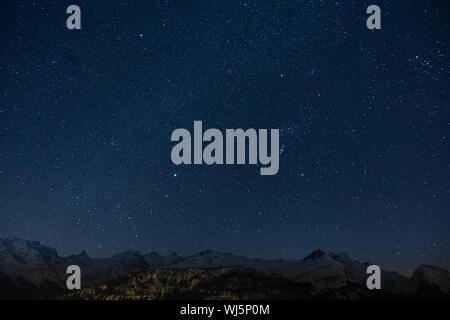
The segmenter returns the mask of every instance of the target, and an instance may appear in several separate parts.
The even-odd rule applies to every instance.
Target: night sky
[[[378,264],[384,269],[409,270],[422,263],[450,267],[450,167],[449,163],[450,7],[447,1],[118,1],[1,1],[0,9],[0,237],[13,236],[42,241],[64,255],[86,250],[91,256],[106,256],[128,250],[189,254],[208,248],[256,257],[291,259],[302,258],[314,249],[347,253],[353,258]],[[280,165],[278,175],[262,176],[256,165],[173,165],[170,156],[174,142],[169,141],[172,131],[180,127],[193,131],[193,120],[203,120],[203,129],[212,128],[280,128]],[[366,7],[372,3],[382,7],[382,30],[366,29]],[[71,3],[81,6],[81,30],[66,29],[66,9]]]

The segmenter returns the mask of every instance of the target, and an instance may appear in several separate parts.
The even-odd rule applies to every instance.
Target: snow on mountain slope
[[[206,250],[201,252],[178,260],[173,262],[169,267],[180,268],[190,268],[194,267],[203,268],[228,267],[234,266],[249,267],[249,260],[243,256],[209,250]]]
[[[129,251],[106,258],[90,258],[84,251],[79,254],[61,258],[54,249],[44,246],[35,241],[29,241],[16,238],[0,239],[0,272],[4,283],[10,287],[12,282],[20,286],[35,286],[37,291],[42,287],[48,288],[53,287],[65,288],[66,268],[72,264],[79,265],[82,271],[83,286],[90,286],[104,283],[109,280],[134,273],[156,269],[182,269],[195,268],[206,269],[236,267],[253,270],[271,275],[287,278],[297,283],[311,283],[317,292],[337,289],[355,285],[361,288],[365,288],[367,276],[366,271],[368,264],[351,259],[346,253],[326,253],[321,250],[316,250],[302,259],[288,260],[250,259],[241,255],[207,250],[185,257],[174,254],[166,256],[153,252],[143,255],[136,251]],[[416,271],[411,279],[405,277],[397,273],[382,270],[382,288],[386,291],[403,294],[411,294],[421,288],[427,292],[442,292],[450,296],[450,276],[447,270],[431,266],[420,266]]]
[[[155,252],[151,252],[144,255],[144,258],[150,268],[156,269],[157,268],[161,268],[169,266],[182,259],[183,259],[183,257],[175,253],[170,254],[172,255],[167,256],[161,255]]]
[[[343,286],[350,281],[365,287],[367,278],[366,269],[369,264],[364,264],[352,259],[345,253],[333,254],[335,253],[326,253],[321,250],[317,250],[300,260],[279,260],[257,259],[249,259],[244,256],[214,251],[210,250],[206,250],[179,260],[167,266],[173,268],[190,268],[195,267],[204,268],[233,267],[237,266],[252,269],[261,272],[266,272],[293,279],[299,282],[309,282],[315,285],[318,291],[322,290],[326,288],[333,289]],[[382,282],[385,281],[386,287],[393,291],[404,292],[410,292],[413,286],[408,283],[408,279],[395,272],[384,272],[385,276],[382,277]]]
[[[264,272],[268,272],[295,279],[299,281],[307,281],[316,285],[319,289],[323,287],[339,287],[348,281],[352,281],[364,284],[367,276],[364,265],[352,259],[345,253],[334,254],[316,250],[301,260],[283,260],[249,259],[241,255],[207,250],[185,257],[174,254],[165,257],[154,252],[144,255],[134,251],[130,251],[107,258],[99,259],[92,259],[84,252],[78,255],[73,255],[66,258],[58,256],[55,250],[42,246],[37,242],[14,239],[4,239],[0,244],[0,270],[6,270],[9,275],[21,275],[37,285],[46,278],[52,279],[57,278],[61,284],[65,276],[65,268],[72,263],[78,265],[82,268],[84,282],[89,285],[101,283],[109,279],[132,273],[154,268],[193,268],[242,267]],[[386,273],[389,279],[400,276],[395,273]],[[387,285],[394,288],[393,281],[387,281]],[[398,278],[394,284],[400,283],[405,279]]]
[[[98,258],[96,259],[90,258],[84,251],[78,255],[73,255],[66,258],[62,257],[61,259],[65,268],[61,268],[59,271],[60,275],[64,273],[67,266],[71,264],[79,265],[82,271],[83,283],[88,286],[103,283],[108,280],[113,279],[132,273],[148,270],[150,267],[143,255],[136,251],[129,251],[106,258]]]
[[[12,278],[16,278],[23,277],[37,286],[47,279],[55,279],[54,269],[59,265],[59,257],[54,249],[40,245],[40,243],[36,241],[28,241],[12,237],[4,239],[0,239],[0,269]]]

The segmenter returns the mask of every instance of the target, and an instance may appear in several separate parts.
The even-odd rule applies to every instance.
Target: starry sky
[[[383,268],[409,271],[421,263],[450,267],[449,71],[450,7],[447,1],[296,1],[1,1],[0,11],[0,236],[16,236],[40,241],[57,249],[60,254],[77,253],[84,249],[92,256],[106,256],[127,250],[190,254],[208,248],[258,257],[290,259],[301,258],[314,249],[347,253],[354,258],[378,264]],[[193,120],[203,120],[203,128],[280,128],[280,167],[277,176],[261,176],[255,165],[174,165],[170,160],[172,131],[179,127],[193,130]],[[366,7],[372,3],[382,7],[382,30],[366,29]],[[66,29],[66,7],[73,3],[81,7],[81,30]]]

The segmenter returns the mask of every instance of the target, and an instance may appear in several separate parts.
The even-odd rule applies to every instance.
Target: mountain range
[[[39,242],[11,237],[0,239],[0,299],[420,299],[450,299],[450,272],[445,269],[428,265],[420,265],[409,279],[397,272],[381,270],[381,290],[368,290],[366,286],[366,270],[369,263],[362,263],[349,257],[346,253],[327,253],[317,249],[302,259],[288,260],[250,259],[244,256],[210,250],[206,250],[189,256],[181,256],[175,253],[167,256],[154,252],[143,254],[136,251],[129,251],[106,258],[91,258],[84,251],[79,254],[66,257],[59,256],[55,249],[41,245]],[[70,265],[77,265],[81,268],[82,289],[69,291],[66,287],[66,268]]]

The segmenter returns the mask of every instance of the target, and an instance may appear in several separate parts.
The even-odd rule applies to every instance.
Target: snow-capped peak
[[[325,255],[325,252],[320,249],[317,249],[305,257],[304,256],[303,261],[312,261],[316,260],[321,257]]]

